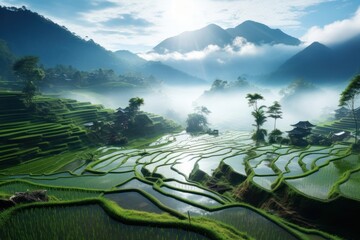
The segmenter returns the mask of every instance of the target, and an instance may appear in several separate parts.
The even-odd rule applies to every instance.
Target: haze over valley
[[[320,0],[294,1],[228,0],[151,0],[80,0],[72,1],[0,0],[0,239],[106,239],[258,239],[262,240],[283,239],[319,240],[358,239],[357,219],[360,214],[360,12],[360,2],[348,0],[336,1]]]
[[[91,40],[85,40],[48,19],[26,9],[11,9],[2,7],[0,37],[13,56],[32,55],[39,56],[40,62],[44,67],[49,68],[60,65],[69,66],[81,71],[93,71],[97,69],[111,69],[116,74],[135,75],[139,78],[152,77],[157,84],[152,86],[148,85],[144,88],[123,91],[120,87],[107,93],[98,93],[97,84],[105,85],[106,79],[99,79],[87,94],[83,88],[79,94],[75,88],[60,94],[64,96],[101,104],[113,108],[126,105],[127,99],[139,95],[146,99],[144,110],[157,113],[175,119],[183,125],[187,115],[196,104],[208,106],[213,112],[209,117],[211,123],[216,128],[247,129],[251,128],[249,113],[250,109],[246,107],[246,87],[237,94],[236,90],[224,96],[219,93],[208,102],[199,100],[204,93],[216,79],[235,83],[240,76],[255,88],[249,90],[262,89],[268,104],[275,100],[281,101],[284,96],[279,95],[279,90],[287,88],[293,81],[300,80],[313,84],[323,92],[313,91],[314,95],[306,95],[288,108],[296,111],[284,111],[286,117],[283,122],[283,127],[288,128],[290,124],[300,117],[316,121],[323,114],[329,114],[337,108],[336,97],[344,87],[349,79],[360,70],[359,55],[349,54],[360,49],[359,34],[352,32],[335,40],[335,31],[345,31],[349,28],[355,28],[359,18],[359,10],[346,21],[331,23],[322,29],[313,27],[300,38],[293,37],[279,29],[271,28],[262,23],[247,20],[236,26],[224,29],[217,25],[211,24],[197,30],[184,32],[161,41],[149,51],[135,54],[127,50],[110,51]],[[311,42],[321,31],[329,36],[324,43]],[[46,86],[43,91],[60,92],[62,88]],[[308,110],[309,101],[316,102],[318,106],[314,112]],[[324,91],[330,101],[316,101],[318,95],[324,96]],[[74,82],[74,75],[57,81]],[[228,118],[223,118],[225,108]],[[233,102],[239,103],[237,107],[233,106]],[[12,29],[19,29],[15,33]],[[27,26],[22,25],[25,21]]]

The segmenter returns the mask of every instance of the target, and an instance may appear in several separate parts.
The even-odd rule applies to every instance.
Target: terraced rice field
[[[98,105],[93,105],[89,103],[83,103],[68,99],[59,99],[41,96],[37,97],[34,101],[38,112],[36,113],[27,110],[22,102],[20,93],[10,92],[0,92],[0,167],[3,168],[11,166],[40,157],[49,156],[69,150],[80,149],[87,145],[89,141],[84,124],[89,122],[106,121],[110,119],[109,111]],[[71,156],[63,159],[63,165],[71,161]],[[57,167],[61,167],[60,163],[56,163]],[[42,172],[43,168],[38,171]],[[42,111],[46,111],[45,115]],[[46,114],[47,118],[43,118]]]
[[[102,201],[112,201],[121,208],[155,214],[168,214],[175,217],[192,218],[202,217],[219,221],[229,225],[255,239],[304,239],[328,239],[334,238],[322,232],[316,232],[313,237],[302,228],[295,228],[279,219],[206,188],[197,181],[213,177],[221,166],[227,166],[233,173],[246,178],[259,188],[269,192],[275,191],[278,186],[283,185],[308,198],[331,202],[336,197],[340,197],[359,200],[359,156],[345,154],[348,146],[339,144],[328,147],[312,147],[303,149],[277,145],[255,147],[251,142],[249,133],[241,132],[227,132],[216,136],[205,135],[191,136],[185,133],[164,136],[143,149],[132,149],[108,147],[97,148],[97,161],[79,160],[75,157],[58,167],[47,168],[43,166],[46,161],[52,162],[65,157],[69,159],[69,155],[58,155],[24,163],[13,168],[0,171],[0,195],[10,195],[18,191],[37,189],[46,189],[52,202],[77,201],[87,199],[105,199]],[[69,209],[79,210],[79,217],[70,221],[74,223],[83,222],[90,212],[88,209],[94,209],[91,218],[103,219],[97,225],[112,234],[129,234],[136,229],[140,229],[138,235],[127,239],[141,239],[142,233],[157,236],[155,231],[149,227],[130,226],[122,227],[120,223],[108,217],[98,204],[85,206],[72,208],[68,206],[21,209],[5,223],[5,227],[13,225],[22,226],[18,230],[25,234],[34,228],[39,231],[40,226],[48,227],[47,222],[41,222],[38,228],[30,224],[24,224],[26,219],[40,218],[49,214],[58,214],[60,218],[66,219],[73,215]],[[180,239],[205,239],[203,235],[177,229],[160,229],[163,237],[158,239],[171,239],[167,237],[174,233]],[[4,230],[3,226],[0,235],[0,239],[11,239],[17,230]],[[96,228],[92,234],[82,230],[84,226],[77,230],[82,237],[96,236]],[[62,226],[66,229],[72,227],[61,221]],[[43,172],[36,170],[38,165]],[[79,150],[74,156],[83,150]]]

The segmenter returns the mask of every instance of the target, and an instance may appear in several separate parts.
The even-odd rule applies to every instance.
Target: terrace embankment
[[[106,109],[100,105],[94,105],[88,102],[79,102],[75,100],[44,96],[36,96],[33,102],[33,106],[29,108],[24,105],[23,98],[23,94],[19,92],[0,92],[0,167],[5,168],[13,166],[23,162],[37,158],[50,156],[71,150],[77,150],[87,148],[101,143],[100,135],[94,127],[98,124],[114,121],[114,111],[110,109]],[[133,141],[132,134],[137,140],[145,134],[153,137],[165,132],[171,132],[180,127],[173,122],[156,115],[140,112],[137,117],[146,117],[149,122],[147,126],[140,129],[141,134],[129,133],[129,139]]]
[[[263,188],[252,181],[252,175],[246,177],[236,172],[226,164],[221,163],[214,173],[212,177],[208,177],[199,178],[201,174],[197,172],[192,174],[197,176],[201,182],[214,190],[233,197],[238,201],[245,202],[262,209],[271,214],[278,216],[296,224],[309,228],[317,228],[330,233],[344,237],[347,239],[356,239],[359,233],[354,221],[360,213],[360,205],[359,201],[347,198],[341,195],[337,194],[326,200],[322,200],[310,197],[294,189],[283,180],[271,191]],[[214,187],[214,183],[218,184]]]

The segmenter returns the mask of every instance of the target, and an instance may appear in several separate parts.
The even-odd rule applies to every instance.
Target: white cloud
[[[160,54],[155,52],[143,53],[138,54],[140,57],[149,61],[164,61],[173,60],[177,61],[179,60],[186,61],[197,60],[201,60],[205,58],[211,54],[212,53],[220,51],[221,49],[219,46],[215,45],[210,45],[201,51],[192,51],[187,53],[171,52],[167,52],[164,54]]]
[[[342,42],[360,34],[360,6],[352,18],[334,22],[323,27],[322,28],[317,26],[313,27],[300,39],[308,44],[317,41],[326,44],[334,44]]]
[[[32,10],[44,15],[83,37],[87,36],[108,49],[113,50],[118,50],[125,46],[132,46],[142,48],[145,46],[155,46],[161,41],[171,36],[177,35],[185,31],[198,29],[203,27],[210,23],[214,23],[224,28],[234,27],[246,20],[252,20],[265,23],[272,27],[277,27],[282,29],[295,28],[299,28],[301,24],[299,19],[306,14],[306,8],[330,0],[293,0],[289,1],[283,0],[276,1],[250,0],[223,1],[215,0],[153,0],[149,1],[143,0],[89,0],[90,3],[86,2],[88,7],[86,8],[77,6],[80,4],[68,4],[70,0],[66,1],[49,1],[49,3],[35,4],[39,1],[33,0],[0,0],[6,5],[11,5],[16,1],[19,5],[23,2],[28,2]],[[101,23],[115,19],[124,14],[130,14],[136,19],[143,19],[152,24],[148,26],[129,27],[119,26],[115,27],[105,26]],[[71,7],[71,12],[64,17],[59,14],[63,12],[58,9],[69,9],[61,6],[66,4]],[[49,7],[51,3],[56,3],[56,7]]]
[[[201,51],[195,51],[187,53],[171,52],[163,54],[153,52],[137,54],[141,57],[147,60],[157,61],[161,61],[166,64],[195,76],[211,81],[215,78],[221,78],[230,80],[235,79],[242,74],[257,75],[266,74],[275,69],[287,59],[304,48],[304,46],[292,46],[279,44],[277,45],[264,45],[258,46],[239,38],[234,41],[232,45],[229,45],[222,48],[214,45],[210,45]]]

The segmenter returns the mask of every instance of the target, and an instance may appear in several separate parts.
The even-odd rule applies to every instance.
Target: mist
[[[162,61],[163,63],[202,79],[212,81],[216,78],[221,78],[227,80],[235,79],[239,76],[245,74],[251,76],[261,76],[270,73],[276,69],[285,61],[298,52],[305,48],[305,45],[295,46],[290,46],[281,44],[273,45],[265,44],[260,46],[252,43],[246,42],[246,40],[241,38],[236,38],[232,44],[222,48],[212,45],[210,45],[201,51],[195,51],[187,53],[171,52],[162,54],[151,52],[138,55],[147,60]]]
[[[144,98],[145,103],[141,108],[143,111],[157,114],[175,121],[183,126],[186,126],[186,119],[188,114],[194,112],[195,106],[206,106],[211,112],[208,116],[209,124],[210,128],[222,131],[233,130],[252,131],[254,121],[251,113],[252,109],[248,104],[246,97],[247,91],[234,91],[227,93],[204,94],[205,91],[210,89],[210,86],[187,87],[188,86],[163,86],[157,89],[119,92],[108,92],[105,94],[100,94],[92,92],[78,91],[67,92],[63,97],[74,98],[81,101],[88,101],[95,104],[101,104],[108,108],[116,109],[120,107],[126,107],[130,98],[135,97],[139,97]],[[333,117],[333,111],[338,108],[338,102],[341,89],[326,87],[317,87],[310,90],[294,93],[280,94],[281,87],[274,88],[264,87],[259,87],[257,92],[264,96],[264,101],[259,101],[259,105],[271,106],[274,101],[279,101],[282,106],[283,115],[282,118],[277,120],[277,128],[284,132],[292,129],[291,125],[301,121],[307,120],[316,125],[321,122]],[[274,126],[274,119],[268,118],[263,127],[270,132]]]

